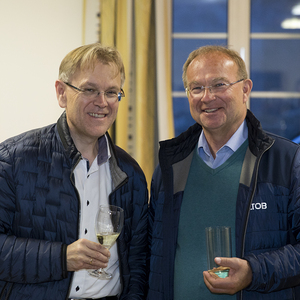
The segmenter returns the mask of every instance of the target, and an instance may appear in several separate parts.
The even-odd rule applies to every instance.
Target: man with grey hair
[[[20,300],[31,299],[41,300],[52,299],[58,300],[73,299],[144,299],[146,280],[147,234],[147,215],[148,195],[145,177],[137,162],[123,150],[114,145],[107,131],[116,119],[119,102],[125,95],[122,89],[125,78],[123,62],[117,50],[97,43],[80,47],[68,53],[61,63],[59,71],[59,78],[55,84],[58,102],[64,111],[57,123],[27,132],[7,140],[0,144],[0,299]],[[98,243],[94,227],[98,206],[109,204],[122,207],[124,211],[124,227],[116,243],[109,250]],[[103,280],[90,275],[88,270],[93,270],[105,267],[114,276],[109,280]]]
[[[243,59],[235,51],[219,46],[204,46],[192,52],[183,67],[183,80],[189,102],[191,114],[196,123],[178,137],[160,143],[159,164],[154,173],[152,181],[149,214],[149,232],[151,239],[150,248],[151,252],[148,300],[212,299],[275,300],[300,299],[300,146],[286,139],[264,131],[259,122],[246,106],[252,87],[252,82],[248,77]],[[215,262],[220,266],[230,269],[228,278],[219,278],[213,271],[207,272],[205,227],[228,226],[232,228],[233,250],[233,258],[216,257]]]

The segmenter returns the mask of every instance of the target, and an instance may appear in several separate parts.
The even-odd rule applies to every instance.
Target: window
[[[292,0],[285,1],[259,0],[252,0],[251,7],[250,76],[253,81],[253,91],[251,95],[250,108],[260,121],[264,129],[288,138],[293,139],[300,135],[300,57],[299,53],[300,45],[300,2]],[[298,6],[298,17],[292,13],[296,14],[297,4]]]
[[[180,0],[173,0],[173,72],[172,86],[173,88],[173,104],[174,116],[175,136],[184,131],[195,122],[192,118],[189,111],[189,104],[184,89],[182,81],[182,67],[190,52],[202,46],[209,44],[216,44],[227,45],[227,0],[188,0],[184,1]]]
[[[212,44],[230,45],[240,52],[242,56],[246,54],[246,62],[250,76],[254,83],[249,104],[250,108],[261,122],[264,129],[291,139],[296,138],[300,133],[300,57],[299,53],[300,45],[300,7],[300,1],[294,0],[279,1],[269,0],[246,0],[242,1],[236,0],[173,0],[173,98],[175,133],[177,136],[195,122],[190,115],[188,101],[185,94],[182,82],[182,67],[190,52],[203,45]]]

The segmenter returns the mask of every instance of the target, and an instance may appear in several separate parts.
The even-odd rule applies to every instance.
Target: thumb
[[[215,259],[215,263],[221,266],[226,267],[230,267],[231,265],[230,259],[232,258],[224,257],[216,257]]]

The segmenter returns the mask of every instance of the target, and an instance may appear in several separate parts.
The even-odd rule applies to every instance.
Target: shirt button
[[[76,288],[76,292],[77,292],[81,289],[80,288],[78,285]]]
[[[87,206],[89,206],[89,202],[90,203],[88,199],[87,201]]]
[[[85,230],[85,234],[87,234],[88,230],[86,228]]]

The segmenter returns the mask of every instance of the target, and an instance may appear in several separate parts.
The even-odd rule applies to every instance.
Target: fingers
[[[209,270],[208,273],[213,277],[217,279],[219,276],[215,274],[212,270]]]
[[[233,266],[233,262],[235,258],[221,257],[215,257],[214,262],[215,260],[215,263],[221,266],[226,267],[231,267]]]
[[[76,271],[82,269],[91,269],[106,268],[110,257],[110,252],[102,246],[100,244],[83,239],[80,239],[71,244],[67,248],[67,271]]]
[[[84,239],[80,239],[74,243],[79,242],[79,244],[86,246],[89,249],[94,251],[99,252],[106,256],[110,256],[110,253],[108,249],[107,249],[103,246],[96,242],[94,242]]]
[[[230,267],[229,276],[225,278],[221,278],[214,276],[207,271],[203,272],[204,281],[207,286],[212,293],[218,293],[233,294],[247,287],[251,283],[252,279],[252,272],[251,268],[249,264],[246,260],[237,258],[226,258],[222,257],[220,258],[218,257],[214,259],[216,263],[224,267]]]
[[[213,260],[217,263],[215,264],[221,265],[222,260],[221,259],[220,257],[217,257]]]
[[[78,270],[81,269],[93,269],[106,268],[108,265],[108,259],[107,262],[100,261],[96,259],[91,257],[87,257],[87,262],[86,260],[84,264],[80,264],[80,262],[78,262]]]
[[[206,271],[204,272],[203,273],[204,281],[209,290],[213,293],[220,294],[232,294],[236,293],[235,285],[229,277],[223,278],[221,278],[214,274],[210,274],[210,273]]]

